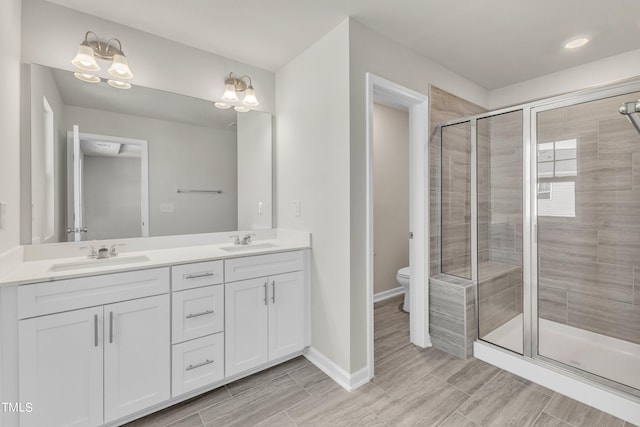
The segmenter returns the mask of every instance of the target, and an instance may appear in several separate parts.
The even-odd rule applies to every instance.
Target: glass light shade
[[[134,77],[129,67],[127,58],[124,55],[116,54],[113,57],[112,63],[108,70],[109,74],[115,77],[125,79],[130,79]]]
[[[236,93],[234,84],[232,83],[228,83],[230,84],[225,84],[224,92],[221,98],[225,101],[230,102],[237,102],[239,99]]]
[[[234,109],[237,112],[246,112],[250,111],[250,109],[246,107],[242,106],[235,106]]]
[[[102,80],[100,78],[94,75],[90,74],[75,72],[74,75],[76,78],[82,81],[90,83],[98,83]]]
[[[71,62],[74,66],[82,70],[89,71],[99,71],[100,68],[96,61],[93,49],[87,44],[84,43],[79,46],[77,54]]]
[[[259,103],[255,95],[255,91],[252,86],[250,86],[246,89],[246,93],[242,102],[244,105],[253,107],[259,105]]]
[[[119,89],[129,89],[131,88],[131,84],[129,84],[129,83],[110,79],[107,82],[110,86]]]
[[[231,108],[231,105],[223,102],[215,102],[215,104],[214,104],[216,108],[225,110]]]

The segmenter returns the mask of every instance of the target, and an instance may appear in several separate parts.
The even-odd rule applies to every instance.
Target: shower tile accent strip
[[[476,337],[475,310],[474,301],[473,282],[462,278],[444,274],[440,274],[430,278],[429,294],[430,302],[430,331],[432,342],[434,347],[460,358],[465,359],[472,356],[472,344]]]

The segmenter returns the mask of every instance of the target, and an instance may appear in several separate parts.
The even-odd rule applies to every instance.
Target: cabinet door
[[[24,427],[59,426],[94,426],[103,424],[103,375],[102,306],[23,320],[19,321],[19,378],[20,400],[23,405],[31,403],[34,411],[20,413],[20,425]]]
[[[268,311],[267,278],[261,278],[241,281],[225,285],[225,373],[227,377],[257,366],[268,361],[267,344],[267,328]]]
[[[270,302],[269,309],[269,361],[300,351],[304,348],[304,281],[302,272],[294,272],[269,277]]]
[[[169,295],[160,295],[108,305],[104,306],[104,334],[105,422],[109,422],[168,399],[170,395],[170,334]]]

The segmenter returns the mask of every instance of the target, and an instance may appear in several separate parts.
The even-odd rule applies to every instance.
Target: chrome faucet
[[[242,239],[242,240],[240,244],[245,245],[247,245],[251,243],[252,242],[251,237],[256,235],[254,234],[246,234]]]
[[[112,257],[117,257],[119,253],[118,251],[118,247],[125,246],[126,246],[126,244],[118,243],[116,244],[112,244],[109,252],[109,256]]]

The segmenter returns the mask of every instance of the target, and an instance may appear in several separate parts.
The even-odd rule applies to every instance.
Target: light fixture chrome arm
[[[122,45],[120,40],[116,38],[112,38],[107,41],[105,49],[105,53],[109,55],[110,54],[112,58],[114,54],[124,55],[122,48]],[[116,47],[110,44],[114,41],[118,43],[118,48],[114,48]],[[110,48],[112,49],[110,52]]]

